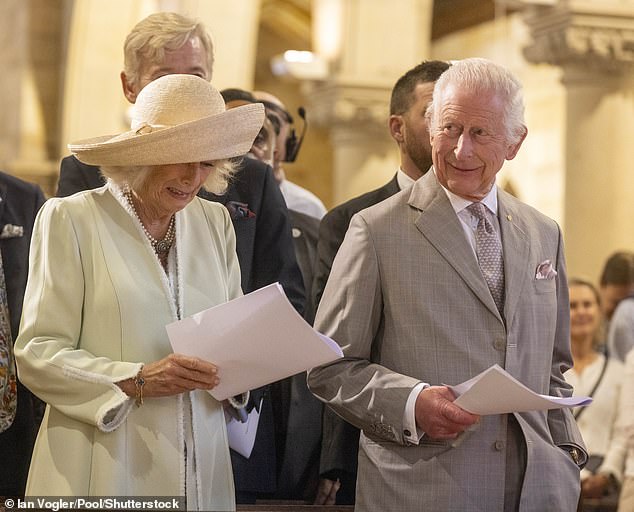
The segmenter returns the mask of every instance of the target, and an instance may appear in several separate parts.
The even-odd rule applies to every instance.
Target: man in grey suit
[[[345,358],[309,372],[309,388],[342,417],[361,429],[356,504],[357,511],[575,511],[580,490],[579,469],[588,457],[572,414],[566,409],[476,417],[453,403],[455,396],[445,384],[458,384],[497,364],[537,393],[568,397],[572,391],[562,376],[572,363],[569,342],[569,309],[562,235],[556,223],[496,187],[495,178],[505,160],[514,159],[526,135],[521,85],[505,68],[483,59],[467,59],[454,63],[437,81],[428,114],[434,167],[413,186],[355,215],[336,259],[317,314],[316,328],[335,339],[344,349]],[[487,268],[492,255],[499,257],[494,270]]]
[[[431,168],[432,162],[428,128],[425,113],[431,100],[435,82],[449,66],[448,62],[428,59],[410,69],[397,80],[391,92],[390,113],[388,124],[390,134],[398,146],[401,165],[392,179],[381,187],[354,198],[330,210],[323,218],[320,224],[314,275],[311,292],[312,303],[310,309],[316,309],[329,276],[334,259],[343,241],[352,217],[361,210],[380,202],[410,186]],[[319,485],[315,504],[354,504],[359,434],[359,430],[344,421],[329,408],[324,408],[323,418]]]

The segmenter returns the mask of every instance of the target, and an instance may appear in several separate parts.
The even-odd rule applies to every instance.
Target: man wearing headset
[[[282,162],[294,162],[301,144],[302,136],[298,139],[292,126],[294,120],[280,99],[267,92],[261,91],[254,91],[254,97],[265,105],[267,115],[270,119],[279,121],[279,130],[276,143],[276,155],[273,166],[274,176],[278,183],[289,210],[293,210],[320,219],[325,215],[326,209],[320,199],[310,191],[286,179],[284,170],[282,166]],[[304,111],[300,108],[299,115],[304,119]]]

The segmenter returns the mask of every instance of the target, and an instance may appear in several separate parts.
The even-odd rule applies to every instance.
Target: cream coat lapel
[[[408,203],[422,212],[415,222],[416,227],[458,273],[467,285],[490,311],[502,322],[502,319],[480,270],[472,248],[467,240],[462,226],[446,195],[432,170],[416,182],[412,188]]]

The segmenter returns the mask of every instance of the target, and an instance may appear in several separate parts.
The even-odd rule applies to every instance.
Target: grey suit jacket
[[[432,171],[410,188],[355,216],[336,259],[317,314],[315,328],[337,340],[344,350],[345,359],[310,371],[309,382],[312,391],[348,421],[361,429],[356,510],[383,511],[456,510],[482,511],[503,510],[508,415],[485,416],[474,430],[455,448],[448,442],[423,438],[418,446],[408,445],[404,437],[403,416],[408,395],[414,386],[423,381],[433,385],[461,383],[496,363],[537,393],[566,396],[572,394],[561,373],[571,366],[569,343],[569,308],[562,238],[556,223],[500,190],[498,198],[506,282],[505,321],[499,314],[459,220]],[[520,511],[575,510],[579,492],[579,470],[567,453],[557,445],[584,445],[569,410],[515,414],[526,442],[527,457]],[[537,265],[549,258],[559,273],[554,280],[535,280]]]

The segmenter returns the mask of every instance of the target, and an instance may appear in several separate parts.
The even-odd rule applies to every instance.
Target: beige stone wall
[[[62,64],[66,13],[69,1],[49,2],[42,0],[32,0],[28,2],[17,0],[5,0],[0,7],[0,63],[3,73],[0,83],[0,168],[7,172],[40,183],[47,191],[53,186],[54,165],[52,161],[56,154],[60,123],[60,107],[59,96],[62,84],[61,68]]]
[[[119,77],[123,62],[123,42],[131,27],[150,13],[165,10],[180,12],[202,20],[210,29],[217,43],[215,85],[220,88],[228,85],[252,88],[260,0],[206,0],[202,2],[194,0],[4,0],[0,6],[0,63],[5,74],[0,82],[0,111],[4,114],[0,130],[0,168],[28,180],[38,182],[50,196],[55,191],[60,158],[68,154],[66,146],[70,141],[122,131],[128,127],[128,104],[122,93]]]
[[[506,17],[501,7],[499,19],[430,42],[432,0],[348,0],[343,3],[341,50],[331,63],[331,74],[324,81],[312,82],[274,77],[269,70],[270,58],[286,49],[312,49],[315,44],[310,9],[320,2],[286,2],[274,0],[3,0],[0,10],[0,60],[5,73],[0,83],[0,168],[27,179],[39,182],[49,194],[54,192],[59,162],[68,141],[125,130],[127,104],[121,92],[122,44],[126,34],[137,21],[157,10],[173,10],[202,19],[212,31],[216,47],[215,86],[265,89],[281,97],[294,115],[300,105],[307,108],[310,127],[297,163],[287,165],[288,177],[319,195],[328,207],[385,183],[398,167],[398,153],[386,127],[390,89],[400,74],[425,58],[456,59],[473,56],[487,57],[511,68],[524,84],[529,134],[517,158],[500,173],[500,184],[563,225],[571,273],[596,278],[603,260],[616,249],[634,249],[634,231],[630,226],[634,213],[634,170],[629,156],[634,118],[634,81],[632,73],[621,76],[586,69],[585,61],[613,44],[620,64],[630,58],[634,0],[608,1],[615,5],[613,17],[595,17],[600,30],[586,34],[585,24],[565,38],[564,61],[572,51],[576,71],[569,66],[530,63],[525,56],[531,43],[525,18],[518,14]],[[583,23],[594,20],[589,4],[583,3]],[[609,22],[617,22],[621,28],[610,31]],[[546,51],[538,44],[532,55]],[[576,2],[557,4],[561,10]]]
[[[331,62],[331,75],[324,81],[310,84],[305,88],[307,99],[319,126],[329,134],[329,144],[332,169],[329,186],[331,191],[328,197],[323,196],[328,206],[334,206],[350,198],[383,185],[391,179],[399,167],[397,144],[391,139],[387,125],[391,90],[396,80],[407,70],[429,57],[432,12],[434,3],[430,0],[349,0],[342,3],[341,20],[341,47],[339,53]]]

